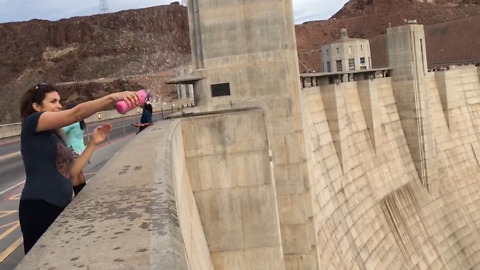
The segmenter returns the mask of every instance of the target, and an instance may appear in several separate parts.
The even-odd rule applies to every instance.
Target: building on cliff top
[[[331,43],[327,44],[321,46],[322,58],[322,67],[324,72],[330,72],[334,71],[338,72],[370,69],[372,68],[370,48],[369,40],[367,39],[350,38],[347,33],[347,29],[343,28],[341,30],[341,38]]]

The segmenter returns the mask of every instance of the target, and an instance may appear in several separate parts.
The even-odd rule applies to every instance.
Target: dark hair
[[[143,108],[143,109],[149,111],[152,115],[153,113],[153,108],[151,104],[146,103]]]
[[[22,122],[30,115],[36,112],[32,106],[34,102],[35,104],[41,105],[46,96],[47,93],[53,92],[58,90],[52,84],[46,83],[40,83],[28,89],[22,96],[20,100],[20,117]]]
[[[66,104],[66,109],[71,109],[73,108],[81,102],[75,101],[71,101]],[[82,120],[78,122],[80,125],[80,127],[83,131],[86,127],[86,122],[85,124],[84,120]]]

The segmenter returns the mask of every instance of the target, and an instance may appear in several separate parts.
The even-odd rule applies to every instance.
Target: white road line
[[[25,182],[25,180],[11,187],[6,189],[6,190],[0,192],[0,196],[1,195],[19,186]]]
[[[21,152],[19,151],[12,153],[2,156],[0,156],[0,161],[6,160],[7,159],[12,158],[21,154]]]

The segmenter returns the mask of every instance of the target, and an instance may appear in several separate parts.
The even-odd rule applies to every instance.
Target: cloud
[[[132,4],[132,0],[118,0],[114,2],[110,1],[109,4],[109,8],[114,12],[122,10],[126,10],[130,9],[135,8],[136,4]],[[161,5],[167,5],[175,1],[165,0],[156,1],[154,0],[143,0],[145,1],[141,1],[141,8],[143,8]]]
[[[333,15],[339,10],[343,7],[343,5],[349,0],[334,0],[336,1],[328,0],[293,0],[294,16],[296,24],[302,23],[306,21],[325,20],[329,19]]]
[[[94,12],[98,12],[98,2],[94,1],[83,1],[81,5],[73,5],[66,1],[59,0],[37,1],[33,1],[9,1],[8,8],[3,16],[0,17],[0,22],[26,21],[37,18],[55,21],[63,18],[67,18],[75,16],[79,16],[90,15]],[[8,5],[2,0],[0,2],[0,6]]]

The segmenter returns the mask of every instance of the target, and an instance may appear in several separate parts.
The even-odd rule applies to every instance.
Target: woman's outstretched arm
[[[54,112],[44,112],[38,120],[37,131],[42,131],[56,129],[81,121],[99,111],[101,111],[107,108],[116,102],[122,100],[126,102],[130,105],[138,105],[138,97],[135,91],[125,91],[123,92],[113,93],[97,99],[81,103],[71,109]]]

